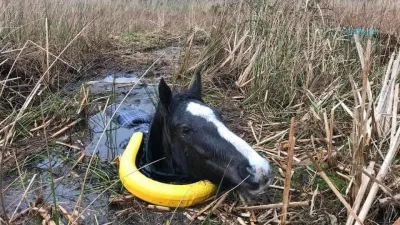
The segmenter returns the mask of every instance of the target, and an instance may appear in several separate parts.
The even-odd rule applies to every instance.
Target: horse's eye
[[[191,129],[187,126],[182,126],[181,129],[182,134],[184,135],[188,135],[191,131]]]

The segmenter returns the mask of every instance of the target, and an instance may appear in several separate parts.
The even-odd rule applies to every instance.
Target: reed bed
[[[400,24],[398,3],[391,1],[292,1],[182,1],[88,1],[19,0],[1,2],[0,96],[0,142],[2,146],[0,187],[5,191],[12,186],[5,182],[7,172],[12,171],[17,174],[14,183],[20,184],[23,191],[12,213],[0,215],[0,224],[37,216],[43,224],[59,224],[63,221],[74,225],[89,219],[82,216],[86,208],[80,204],[85,195],[97,189],[98,197],[106,193],[112,193],[108,203],[125,207],[114,214],[119,218],[134,215],[148,223],[142,214],[164,213],[169,224],[179,223],[272,224],[302,223],[307,224],[393,224],[398,219],[399,165],[397,154],[400,132],[398,109],[399,84],[398,79],[400,56],[397,36]],[[146,74],[154,67],[163,67],[153,50],[172,45],[180,46],[183,50],[178,62],[170,66],[172,75],[169,79],[178,86],[187,84],[196,68],[202,65],[205,83],[205,98],[207,102],[222,109],[226,122],[234,131],[242,136],[275,165],[276,175],[269,191],[265,194],[269,199],[249,200],[235,192],[222,193],[219,197],[200,206],[180,211],[173,209],[148,205],[121,191],[116,174],[108,171],[95,157],[86,155],[83,146],[74,140],[85,130],[88,115],[105,108],[112,100],[112,96],[93,96],[85,85],[73,93],[66,92],[65,87],[83,80],[98,73],[97,66],[125,64],[146,67]],[[32,185],[38,178],[36,174],[26,178],[29,159],[42,155],[53,161],[54,146],[62,146],[72,152],[66,160],[71,163],[68,173],[86,182],[91,179],[100,179],[99,185],[88,190],[83,187],[72,210],[67,209],[52,196],[44,204],[40,195],[35,202],[29,202],[26,197],[32,194]],[[350,33],[352,27],[378,30],[375,34]],[[50,177],[50,185],[54,190],[60,178]],[[26,202],[29,206],[26,210],[18,211],[19,205]],[[0,213],[8,207],[2,200]],[[106,166],[112,167],[119,163],[117,159]],[[141,61],[145,54],[153,56]],[[74,172],[83,168],[81,175]]]

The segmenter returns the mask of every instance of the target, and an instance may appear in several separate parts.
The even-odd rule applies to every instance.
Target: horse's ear
[[[199,68],[196,72],[195,77],[195,79],[189,89],[191,93],[195,95],[196,96],[201,99],[201,89],[202,91],[201,76]]]
[[[167,109],[169,108],[171,102],[172,96],[172,92],[170,88],[165,82],[163,78],[161,78],[160,81],[158,88],[159,94],[159,98],[162,105]]]

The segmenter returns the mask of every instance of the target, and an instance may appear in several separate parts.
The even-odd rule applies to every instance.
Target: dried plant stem
[[[380,205],[384,205],[388,203],[388,202],[399,201],[400,199],[400,194],[396,194],[398,195],[394,195],[393,197],[388,197],[381,199],[379,199],[379,201]]]
[[[390,139],[390,146],[386,156],[378,173],[375,180],[382,181],[383,179],[386,175],[388,171],[392,161],[399,146],[400,134],[400,128],[398,128],[396,133],[394,137]],[[365,219],[369,211],[376,196],[377,192],[379,188],[379,184],[375,182],[374,182],[367,197],[361,210],[359,214],[359,217],[361,221],[357,221],[356,223],[357,225],[362,223]],[[398,85],[395,87],[397,87],[395,93],[398,93]],[[394,101],[399,101],[397,95]],[[395,109],[397,112],[397,109],[393,108],[393,112]],[[398,118],[393,118],[391,119],[395,120]]]
[[[248,206],[236,207],[237,210],[259,210],[272,209],[281,208],[283,205],[283,203],[276,203],[272,204],[264,205]],[[288,203],[288,207],[304,207],[309,206],[310,202],[308,201],[302,201],[298,202],[290,202]]]
[[[37,175],[38,174],[34,174],[28,186],[24,192],[23,195],[20,200],[16,208],[11,217],[9,222],[12,222],[14,220],[16,213],[20,206],[24,198],[26,197],[27,193],[29,190],[35,179]]]
[[[220,197],[222,198],[218,198],[214,200],[209,204],[203,208],[194,215],[189,218],[189,220],[193,221],[199,216],[206,211],[212,207],[221,199],[225,199],[229,193],[227,193],[229,192],[225,193]]]
[[[362,182],[359,190],[356,197],[354,202],[353,207],[354,212],[358,212],[361,202],[364,196],[366,190],[369,183],[370,179],[367,175],[363,174],[362,178]],[[371,174],[375,171],[373,170],[374,168],[375,162],[373,161],[372,160],[369,164],[369,165],[366,172],[369,174]],[[354,219],[350,214],[347,220],[346,225],[350,225],[353,224],[354,220]]]
[[[49,19],[45,18],[45,23],[46,39],[46,68],[49,68],[50,65],[49,64],[50,60],[49,62],[49,35],[48,24],[48,20]],[[46,82],[49,83],[50,81],[50,72],[48,72],[46,76]]]
[[[82,118],[78,118],[78,119],[72,122],[60,130],[53,134],[50,138],[53,138],[59,135],[67,130],[81,121],[82,121]]]
[[[284,189],[283,194],[282,215],[281,224],[284,225],[286,224],[287,216],[287,211],[289,200],[289,195],[291,179],[292,163],[293,163],[294,147],[295,142],[294,131],[295,121],[293,117],[291,120],[290,126],[289,137],[289,144],[290,146],[288,151],[286,172],[285,177]]]
[[[310,159],[315,165],[318,173],[324,180],[328,185],[330,188],[342,203],[346,208],[351,215],[358,221],[362,223],[358,216],[356,214],[351,207],[343,197],[340,192],[339,192],[335,186],[330,180],[323,170],[320,166],[310,154],[310,153],[307,152],[307,154]]]
[[[328,146],[328,162],[331,167],[336,166],[336,157],[334,153],[333,152],[333,136],[334,118],[334,109],[331,110],[330,120],[329,129]]]

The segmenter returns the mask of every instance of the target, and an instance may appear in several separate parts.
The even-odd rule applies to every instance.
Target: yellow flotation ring
[[[135,196],[145,201],[156,205],[170,207],[185,207],[200,203],[215,194],[216,190],[215,185],[208,181],[200,181],[190,184],[181,185],[162,183],[151,179],[142,174],[136,167],[136,157],[143,139],[143,133],[139,132],[135,132],[132,136],[127,146],[120,159],[119,172],[120,179],[124,187]]]

